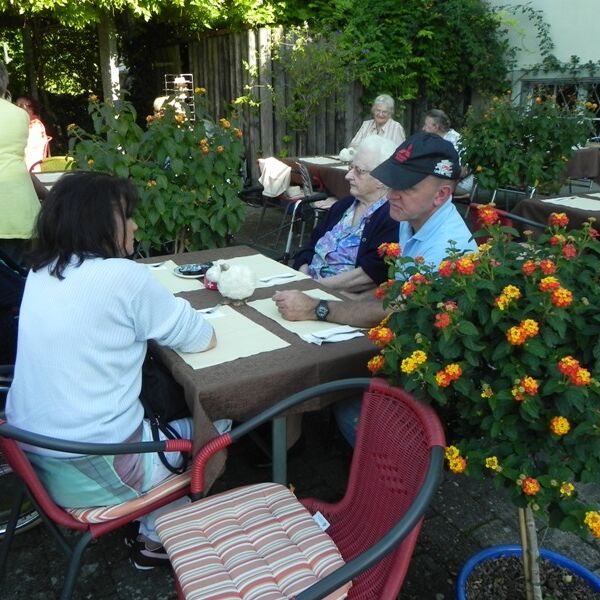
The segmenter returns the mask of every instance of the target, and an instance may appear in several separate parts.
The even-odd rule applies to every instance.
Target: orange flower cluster
[[[465,458],[460,455],[460,451],[457,447],[452,445],[445,448],[445,457],[448,462],[448,467],[452,472],[457,474],[462,473],[466,470],[467,462]]]
[[[207,138],[202,138],[199,142],[200,147],[203,155],[207,155],[209,152],[209,143]]]
[[[233,130],[234,134],[236,137],[241,139],[243,136],[243,131],[238,128],[234,128]]]
[[[368,335],[369,340],[373,341],[377,346],[384,346],[388,344],[396,336],[390,328],[386,327],[377,326],[369,330]]]
[[[231,123],[226,119],[225,118],[221,118],[220,120],[219,118],[219,122],[223,128],[227,129],[231,127]]]
[[[483,205],[478,208],[478,217],[482,224],[489,226],[494,224],[500,221],[500,217],[498,211],[491,205]]]
[[[563,308],[567,307],[571,305],[573,301],[573,293],[565,288],[560,287],[552,292],[550,297],[551,301],[556,307]]]
[[[576,258],[577,254],[577,250],[574,244],[570,243],[568,243],[564,245],[562,249],[562,253],[563,257],[569,260]]]
[[[438,267],[438,273],[444,277],[449,277],[453,274],[454,270],[463,275],[472,275],[475,271],[478,264],[478,255],[474,253],[472,254],[466,255],[454,260],[445,259],[441,261]]]
[[[435,376],[435,380],[439,387],[447,387],[454,381],[460,378],[462,374],[462,369],[458,363],[450,363],[443,369],[437,372]]]
[[[521,484],[521,488],[524,494],[531,496],[535,495],[541,490],[541,486],[538,480],[534,478],[530,477],[526,477]]]
[[[556,277],[550,276],[542,279],[540,282],[538,287],[540,291],[545,292],[550,292],[556,290],[560,288],[560,282]]]
[[[560,245],[565,243],[566,239],[564,235],[560,234],[556,234],[550,237],[549,241],[550,245],[555,246]]]
[[[376,355],[369,360],[367,364],[367,369],[372,373],[376,373],[382,369],[384,365],[385,361],[384,357],[381,355]]]
[[[511,392],[516,401],[523,401],[525,398],[525,394],[530,396],[534,396],[538,393],[539,387],[539,382],[535,379],[529,376],[525,376],[516,382],[511,391]]]
[[[438,268],[438,272],[441,276],[446,277],[450,277],[454,270],[455,266],[453,261],[445,259],[441,261]]]
[[[570,423],[566,417],[560,416],[556,416],[551,419],[549,427],[552,432],[553,433],[559,436],[564,436],[570,431],[571,427]]]
[[[425,284],[430,283],[428,279],[422,274],[417,273],[411,276],[408,281],[403,284],[401,291],[403,295],[407,298],[411,296],[415,292],[418,284]]]
[[[585,386],[590,384],[591,380],[591,374],[589,370],[580,366],[580,362],[571,356],[565,356],[558,363],[558,369],[562,374],[567,376],[572,384],[579,386]]]
[[[216,147],[216,151],[219,155],[220,154],[224,152],[224,146],[220,145]]]
[[[435,314],[435,320],[434,327],[441,329],[448,327],[452,322],[450,314],[445,312]]]
[[[540,266],[540,270],[546,275],[551,275],[556,272],[556,265],[552,260],[548,259],[543,259],[542,261],[541,259],[539,266]]]
[[[534,273],[537,267],[536,262],[532,260],[528,260],[523,263],[522,268],[522,272],[526,275],[530,276]]]
[[[552,213],[549,217],[548,222],[550,226],[566,227],[569,222],[568,216],[563,212],[559,213]]]
[[[401,249],[399,243],[389,243],[383,242],[385,243],[380,244],[377,250],[378,255],[381,257],[385,256],[394,258],[399,257],[401,253]]]
[[[506,333],[506,338],[511,345],[523,345],[528,338],[533,337],[539,333],[539,325],[535,320],[529,319],[524,319],[518,326],[514,326],[508,329]]]

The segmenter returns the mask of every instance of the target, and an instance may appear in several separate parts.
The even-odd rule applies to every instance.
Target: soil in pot
[[[504,556],[484,561],[476,566],[469,576],[467,583],[466,597],[470,600],[526,600],[522,562],[520,557],[510,556]],[[542,558],[540,568],[541,581],[544,600],[600,600],[600,593],[592,590],[584,579],[568,570]]]

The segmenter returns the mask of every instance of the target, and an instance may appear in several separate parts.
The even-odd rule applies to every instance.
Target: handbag
[[[149,348],[142,366],[142,384],[139,397],[144,409],[144,417],[149,420],[154,442],[159,440],[159,429],[169,439],[181,439],[179,433],[170,425],[170,421],[192,416],[185,400],[183,388],[174,379],[169,371],[162,362]],[[161,463],[172,473],[181,474],[187,469],[188,457],[187,453],[182,453],[183,461],[181,467],[174,467],[168,461],[162,451],[158,453]]]

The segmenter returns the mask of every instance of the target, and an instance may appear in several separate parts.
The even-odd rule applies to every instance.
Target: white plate
[[[180,267],[176,267],[173,271],[173,274],[181,278],[188,279],[200,279],[204,277],[204,274],[194,275],[190,275],[184,274],[179,271]]]

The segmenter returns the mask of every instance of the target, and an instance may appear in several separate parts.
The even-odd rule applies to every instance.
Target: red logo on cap
[[[407,160],[411,157],[412,153],[413,146],[411,143],[410,145],[403,149],[397,151],[394,156],[395,160],[401,163],[405,162]]]

